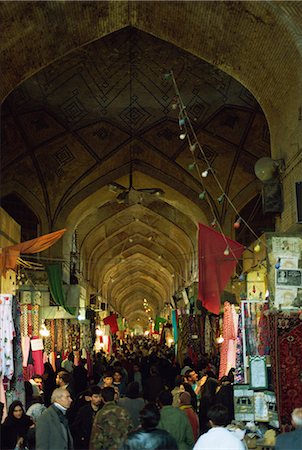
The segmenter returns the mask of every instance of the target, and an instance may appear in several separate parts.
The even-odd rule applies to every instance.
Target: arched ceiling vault
[[[221,191],[212,178],[201,180],[196,171],[188,171],[192,156],[186,141],[180,141],[177,111],[170,108],[175,94],[171,81],[164,79],[163,74],[172,69],[199,141],[224,190],[235,204],[243,207],[260,190],[253,169],[256,159],[270,154],[270,132],[262,107],[269,119],[280,113],[280,91],[284,100],[283,86],[291,96],[289,79],[296,87],[298,62],[294,57],[297,51],[292,33],[287,33],[270,5],[257,2],[162,2],[159,7],[153,2],[59,2],[46,2],[34,6],[31,19],[24,19],[21,33],[21,12],[28,2],[13,3],[11,7],[7,2],[1,12],[7,32],[19,23],[16,42],[9,41],[1,55],[3,61],[15,52],[18,43],[18,58],[12,58],[2,78],[3,95],[24,80],[7,98],[2,109],[3,140],[1,193],[5,195],[15,191],[39,216],[43,232],[67,226],[69,231],[64,240],[63,256],[68,260],[72,230],[77,230],[81,259],[81,278],[94,292],[98,292],[131,321],[146,321],[141,299],[148,298],[154,316],[168,300],[171,295],[191,280],[197,265],[197,236],[198,222],[211,223],[213,216],[207,203],[199,200],[199,194],[205,187],[209,201],[223,228],[229,232],[235,213],[226,201],[219,205],[217,199]],[[108,185],[113,182],[128,187],[130,166],[132,166],[134,188],[155,188],[164,190],[164,196],[146,195],[123,204],[116,202],[117,193],[109,190]],[[288,54],[288,66],[278,72],[273,64],[272,55],[274,36],[280,44],[273,55],[280,60]],[[34,35],[41,44],[31,58],[25,58],[21,51]],[[64,24],[60,41],[47,24],[50,19],[56,23],[58,16]],[[48,31],[47,40],[40,27],[31,27],[38,16]],[[202,155],[197,152],[196,159],[201,171],[207,167]],[[256,35],[261,32],[263,40],[258,49]],[[283,39],[278,40],[282,27]],[[8,20],[14,14],[14,24]],[[244,86],[229,75],[234,75]]]

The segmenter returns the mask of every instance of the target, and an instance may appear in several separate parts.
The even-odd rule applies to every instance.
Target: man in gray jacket
[[[281,434],[277,436],[275,450],[302,450],[302,408],[295,408],[292,413],[292,424],[295,430],[291,432]]]
[[[38,418],[36,425],[36,450],[73,450],[73,442],[68,423],[68,420],[66,416],[66,412],[69,408],[72,402],[70,394],[68,390],[64,388],[58,388],[53,391],[51,399],[52,405]]]

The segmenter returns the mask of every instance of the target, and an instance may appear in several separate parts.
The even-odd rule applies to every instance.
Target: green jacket
[[[133,427],[131,419],[127,411],[113,402],[108,402],[98,412],[95,417],[92,429],[89,448],[91,450],[118,450]]]
[[[174,407],[171,405],[162,407],[161,412],[161,417],[157,428],[163,429],[167,431],[173,436],[176,441],[178,445],[178,450],[191,450],[195,443],[192,428],[186,414],[182,411]]]

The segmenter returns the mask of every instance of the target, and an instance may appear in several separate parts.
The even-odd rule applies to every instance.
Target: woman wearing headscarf
[[[209,408],[216,403],[216,390],[218,386],[218,381],[211,377],[207,377],[206,381],[203,386],[203,390],[201,392],[201,396],[199,408],[199,414],[200,434],[206,433],[209,429],[209,425],[207,416]]]
[[[13,450],[20,438],[23,438],[23,446],[25,447],[27,436],[28,431],[30,427],[34,425],[33,421],[30,417],[26,415],[22,404],[18,399],[12,402],[9,408],[8,415],[5,420],[1,427],[1,446],[2,450]]]

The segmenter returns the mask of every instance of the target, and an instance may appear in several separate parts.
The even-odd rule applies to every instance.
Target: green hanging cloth
[[[156,316],[154,328],[154,332],[155,334],[159,334],[159,331],[160,323],[165,323],[167,320],[164,318],[157,316]]]
[[[60,264],[51,264],[46,266],[46,271],[48,276],[49,288],[52,296],[55,302],[58,306],[62,306],[69,314],[74,315],[76,314],[76,307],[68,307],[66,304],[66,298],[63,289],[62,272],[62,268]]]

